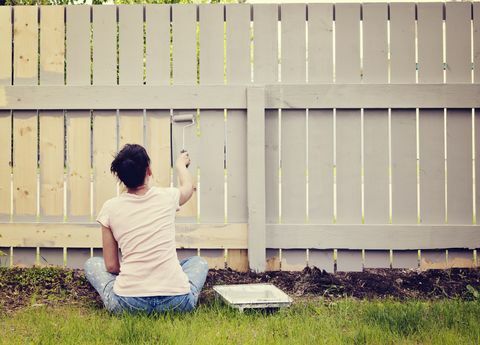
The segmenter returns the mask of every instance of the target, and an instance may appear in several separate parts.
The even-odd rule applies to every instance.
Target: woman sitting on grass
[[[103,249],[103,257],[92,257],[85,262],[85,276],[98,292],[107,310],[114,313],[129,312],[139,312],[190,311],[194,309],[208,272],[208,266],[205,260],[197,256],[178,261],[175,242],[175,212],[191,198],[193,191],[192,179],[187,169],[190,159],[187,152],[183,152],[178,158],[175,165],[179,180],[179,188],[161,188],[148,185],[149,179],[152,175],[149,156],[142,146],[134,144],[126,144],[116,156],[111,164],[111,170],[127,188],[127,191],[105,202],[97,218],[102,227]],[[122,249],[122,261],[119,260],[118,248]]]

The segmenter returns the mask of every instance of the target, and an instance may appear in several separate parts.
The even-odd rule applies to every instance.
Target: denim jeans
[[[193,256],[180,261],[180,265],[187,276],[189,280],[191,289],[190,293],[182,295],[166,296],[126,297],[116,295],[113,290],[114,283],[117,276],[108,272],[105,266],[103,257],[91,257],[84,263],[85,275],[87,279],[99,294],[107,310],[115,314],[126,312],[134,313],[141,312],[149,314],[153,312],[177,311],[182,312],[192,311],[196,307],[200,292],[205,282],[208,271],[208,264],[204,259],[198,256]]]

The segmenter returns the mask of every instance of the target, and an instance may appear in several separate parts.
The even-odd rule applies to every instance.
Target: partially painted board
[[[170,79],[170,6],[154,5],[145,5],[146,27],[146,85],[170,85]],[[147,149],[149,153],[151,161],[150,165],[153,173],[153,184],[162,187],[168,187],[171,183],[171,131],[170,110],[152,110],[146,112],[146,136],[145,140]]]
[[[173,48],[172,53],[173,65],[173,85],[193,85],[197,84],[197,55],[196,48],[197,44],[196,35],[196,5],[172,5],[172,32]],[[172,127],[173,156],[174,162],[182,149],[188,150],[191,160],[189,170],[194,180],[194,184],[197,185],[197,173],[199,154],[199,139],[197,133],[197,123],[198,121],[196,109],[173,109],[173,116],[180,114],[190,114],[197,120],[196,124],[184,129],[189,123],[179,123],[173,122]],[[197,190],[186,204],[182,206],[177,219],[183,222],[195,222],[197,219]],[[176,173],[174,168],[174,185],[178,184]]]

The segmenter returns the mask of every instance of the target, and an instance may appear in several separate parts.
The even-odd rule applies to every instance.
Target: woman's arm
[[[191,197],[193,193],[194,189],[192,177],[187,168],[187,166],[190,162],[189,154],[186,151],[181,153],[176,162],[176,167],[179,183],[180,197],[179,204],[182,205],[186,203]]]
[[[107,271],[113,274],[118,274],[120,271],[120,264],[118,254],[118,244],[113,235],[111,229],[102,225],[102,231],[103,251],[103,255]]]

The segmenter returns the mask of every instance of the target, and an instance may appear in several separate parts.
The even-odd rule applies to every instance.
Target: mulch
[[[281,271],[260,273],[248,272],[243,273],[230,270],[210,270],[199,303],[207,304],[214,298],[213,285],[255,283],[272,283],[293,297],[320,297],[331,299],[350,297],[360,299],[393,298],[401,300],[410,299],[429,300],[447,298],[472,299],[477,298],[480,291],[480,269],[456,269],[423,271],[398,269],[369,269],[362,272],[350,272],[331,274],[316,268],[306,268],[300,272],[289,272]],[[101,308],[102,304],[98,295],[85,278],[82,270],[76,270],[51,267],[34,267],[30,268],[14,267],[12,268],[0,268],[0,312],[11,312],[29,306],[57,305],[62,304],[88,306]]]

